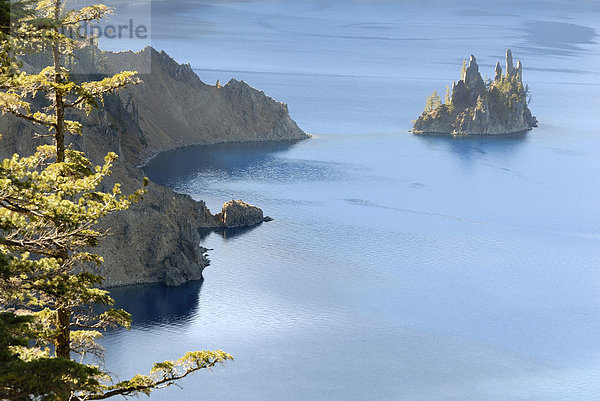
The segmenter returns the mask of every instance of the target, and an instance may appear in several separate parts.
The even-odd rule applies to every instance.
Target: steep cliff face
[[[506,74],[502,75],[502,69],[498,63],[495,70],[495,80],[486,84],[482,78],[475,58],[472,54],[469,63],[461,80],[453,83],[450,99],[446,104],[428,104],[428,108],[415,122],[412,132],[416,134],[430,133],[435,134],[466,135],[497,135],[512,134],[530,130],[538,124],[528,107],[527,100],[527,90],[522,81],[522,65],[520,60],[514,68],[510,48],[506,53]]]
[[[94,272],[106,277],[106,286],[114,286],[138,283],[163,282],[172,286],[201,278],[203,269],[209,264],[204,248],[199,245],[202,238],[200,228],[219,226],[203,202],[196,202],[189,197],[172,193],[164,188],[151,184],[147,194],[141,202],[127,211],[107,216],[100,224],[110,228],[112,235],[102,239],[98,248],[93,250],[104,257],[105,263],[98,268],[91,266]]]
[[[67,138],[74,148],[86,152],[94,163],[100,163],[107,152],[115,152],[120,156],[113,169],[113,174],[104,184],[108,190],[114,182],[121,182],[125,194],[142,187],[143,172],[137,167],[152,154],[188,145],[233,141],[286,140],[303,139],[308,137],[290,118],[286,106],[241,82],[233,81],[221,88],[203,84],[188,66],[178,64],[165,54],[147,47],[149,58],[140,53],[106,53],[106,59],[113,64],[112,69],[129,70],[136,69],[136,62],[152,59],[152,74],[142,76],[144,83],[117,94],[106,97],[104,109],[87,116],[73,114],[68,117],[82,122],[84,134]],[[223,228],[230,225],[245,226],[257,224],[258,208],[249,208],[236,214],[235,222],[222,219],[222,213],[213,215],[203,202],[197,202],[187,195],[179,194],[151,182],[143,200],[126,211],[113,214],[104,219],[100,224],[111,228],[112,235],[102,239],[98,248],[93,250],[104,257],[105,261],[100,268],[90,267],[93,271],[106,277],[106,286],[159,282],[174,285],[201,278],[203,269],[209,264],[204,248],[199,245],[206,228]],[[38,128],[4,114],[0,119],[0,159],[15,154],[30,155],[43,141],[32,136]]]
[[[208,85],[203,83],[188,65],[180,65],[164,52],[158,52],[150,46],[140,52],[103,53],[107,63],[121,70],[133,70],[148,71],[147,62],[151,63],[151,74],[139,76],[145,83],[119,91],[118,96],[121,103],[136,120],[144,136],[140,154],[146,157],[154,153],[192,145],[229,142],[280,140],[299,140],[308,138],[307,134],[302,131],[290,117],[287,105],[273,99],[243,82],[232,80],[224,86]]]

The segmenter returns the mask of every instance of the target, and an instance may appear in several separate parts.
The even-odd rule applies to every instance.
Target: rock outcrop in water
[[[141,187],[144,172],[137,167],[155,153],[190,145],[238,141],[295,140],[309,138],[289,116],[287,106],[272,99],[242,82],[234,81],[220,88],[202,83],[188,65],[180,65],[163,52],[159,52],[147,47],[142,52],[104,53],[105,61],[112,65],[112,70],[145,70],[143,63],[152,60],[152,74],[140,76],[145,83],[105,97],[105,108],[87,116],[75,114],[68,117],[82,122],[84,135],[68,137],[74,149],[85,151],[94,163],[101,163],[107,152],[116,152],[119,156],[112,175],[104,184],[108,191],[114,182],[120,182],[125,194]],[[224,208],[227,218],[212,214],[203,203],[150,182],[143,200],[126,211],[113,214],[102,220],[101,224],[111,228],[112,235],[103,239],[94,251],[103,256],[105,261],[99,268],[91,267],[92,272],[106,276],[106,286],[159,282],[174,285],[201,278],[203,269],[209,264],[205,250],[199,244],[206,229],[255,225],[262,216],[262,210],[255,208]],[[45,140],[33,137],[37,127],[4,114],[0,119],[0,159],[14,154],[29,155]]]
[[[259,224],[264,221],[263,212],[260,208],[248,204],[240,200],[232,200],[225,203],[221,212],[215,216],[222,225],[227,228],[235,228],[251,226]]]
[[[429,97],[426,109],[414,124],[412,132],[416,134],[482,135],[501,135],[518,133],[530,130],[537,125],[537,121],[529,109],[527,99],[528,88],[522,83],[522,65],[519,60],[514,68],[511,50],[507,48],[506,57],[506,73],[503,75],[500,63],[496,64],[494,81],[485,82],[482,78],[475,58],[472,54],[469,63],[461,80],[453,83],[449,97],[443,105],[437,96]]]

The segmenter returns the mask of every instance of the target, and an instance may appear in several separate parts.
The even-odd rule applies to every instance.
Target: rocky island
[[[286,105],[271,98],[244,82],[232,80],[226,85],[210,85],[203,83],[188,64],[179,64],[165,53],[148,47],[140,52],[102,52],[102,61],[114,69],[149,70],[143,63],[151,63],[150,74],[140,75],[143,83],[104,97],[104,108],[89,115],[73,112],[68,118],[82,122],[83,135],[66,137],[73,149],[85,152],[95,164],[101,163],[107,152],[115,152],[119,157],[112,169],[113,173],[102,185],[109,191],[115,182],[122,183],[123,193],[130,193],[141,187],[144,173],[139,167],[152,155],[185,146],[231,142],[283,140],[301,140],[309,137],[291,118]],[[90,272],[106,277],[106,287],[132,284],[161,282],[171,286],[202,278],[202,270],[209,264],[206,250],[199,245],[206,230],[256,225],[263,221],[263,210],[240,201],[227,202],[220,213],[212,214],[203,202],[150,182],[143,200],[124,211],[105,216],[99,223],[110,229],[112,235],[102,239],[94,251],[106,260],[100,267],[90,266]],[[38,145],[49,143],[49,138],[36,138],[32,133],[41,132],[39,127],[4,114],[0,119],[0,131],[3,135],[0,145],[0,160],[16,154],[32,155]]]
[[[461,80],[453,83],[452,88],[448,87],[445,102],[442,101],[435,91],[427,100],[426,109],[415,122],[412,131],[415,134],[475,135],[503,135],[519,133],[530,130],[538,124],[528,107],[528,87],[523,85],[522,78],[523,65],[519,60],[514,67],[511,49],[506,50],[506,70],[504,74],[499,62],[496,64],[494,81],[484,81],[479,71],[475,56],[471,55],[468,66],[464,66]]]

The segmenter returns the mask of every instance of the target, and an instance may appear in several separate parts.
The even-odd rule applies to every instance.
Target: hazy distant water
[[[117,290],[114,296],[138,318],[132,331],[107,334],[107,364],[124,376],[147,368],[153,361],[176,358],[187,350],[221,348],[233,354],[237,361],[184,381],[184,388],[155,393],[151,399],[294,400],[589,400],[600,399],[600,185],[599,49],[595,30],[600,13],[596,2],[309,2],[155,3],[154,42],[182,62],[190,62],[204,81],[243,79],[289,105],[292,116],[315,138],[298,143],[225,145],[185,149],[156,157],[146,172],[155,180],[206,202],[213,211],[233,197],[261,206],[275,221],[241,232],[207,233],[202,245],[212,249],[204,282],[171,289],[151,285]],[[457,139],[413,136],[406,132],[422,108],[425,96],[457,78],[462,58],[477,54],[483,74],[490,74],[508,45],[522,62],[533,96],[531,107],[541,127],[522,137]]]

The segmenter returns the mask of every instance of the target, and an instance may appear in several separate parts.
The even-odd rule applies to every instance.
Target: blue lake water
[[[153,361],[176,358],[188,350],[220,348],[234,355],[236,361],[184,380],[182,386],[154,393],[152,400],[600,400],[600,113],[600,47],[597,43],[600,3],[585,1],[417,1],[283,1],[273,2],[156,2],[153,11],[153,44],[181,62],[189,62],[205,82],[242,79],[289,105],[292,116],[314,138],[297,143],[233,144],[188,148],[160,155],[147,166],[147,174],[156,181],[203,200],[216,212],[226,200],[241,198],[260,207],[276,220],[249,230],[207,234],[201,245],[212,249],[204,280],[181,287],[141,286],[113,290],[118,303],[134,314],[133,330],[108,332],[106,363],[120,378],[148,369]],[[415,137],[407,132],[432,90],[443,93],[447,84],[457,78],[463,58],[476,54],[483,75],[490,75],[508,45],[524,65],[524,77],[533,95],[530,106],[541,126],[526,135],[506,138]]]

